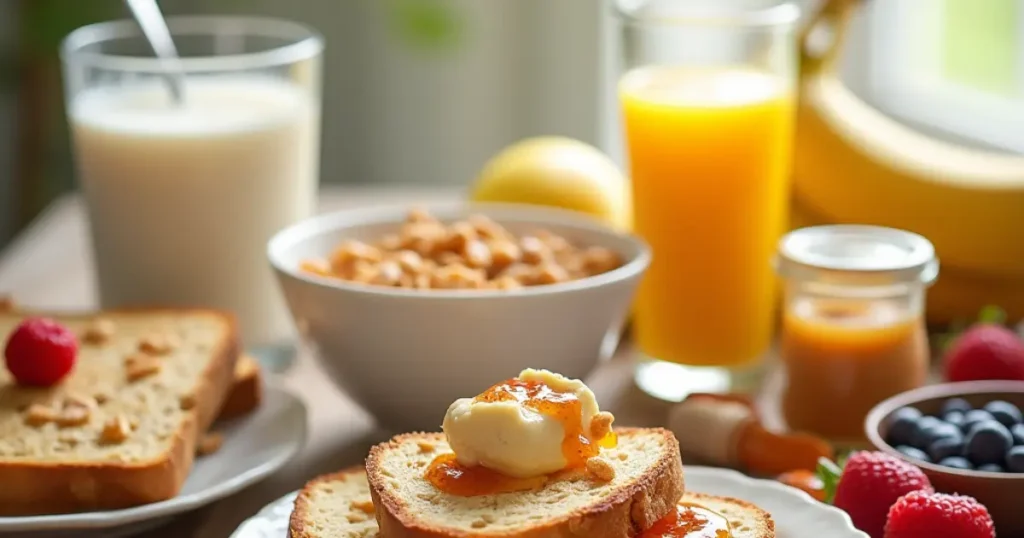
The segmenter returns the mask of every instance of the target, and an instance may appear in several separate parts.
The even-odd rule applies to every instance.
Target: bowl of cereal
[[[635,289],[651,258],[650,248],[638,238],[616,231],[584,215],[561,209],[511,204],[454,204],[421,208],[387,207],[343,211],[311,218],[278,232],[268,243],[268,255],[297,326],[332,380],[387,427],[405,431],[438,429],[445,409],[456,399],[480,393],[498,379],[512,378],[525,368],[544,368],[581,379],[614,353]]]

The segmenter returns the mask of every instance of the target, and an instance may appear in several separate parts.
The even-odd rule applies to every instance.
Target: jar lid
[[[933,245],[924,236],[897,229],[877,226],[857,225],[831,225],[804,228],[793,231],[783,237],[779,244],[777,268],[781,275],[789,276],[803,269],[866,273],[886,273],[930,283],[937,277],[938,266]]]

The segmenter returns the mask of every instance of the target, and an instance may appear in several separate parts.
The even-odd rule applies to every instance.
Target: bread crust
[[[419,519],[402,499],[392,494],[381,468],[381,457],[405,441],[414,440],[436,443],[444,440],[443,434],[421,432],[399,435],[389,441],[372,447],[366,462],[366,470],[381,535],[390,538],[618,538],[634,536],[674,510],[685,489],[682,463],[677,440],[671,432],[661,428],[615,428],[621,437],[634,432],[655,432],[664,437],[667,448],[652,469],[636,480],[622,486],[605,501],[532,526],[510,531],[466,533],[458,530],[434,526]]]
[[[120,462],[73,461],[55,462],[20,461],[0,461],[0,516],[60,514],[93,510],[121,509],[165,500],[177,496],[191,469],[199,437],[209,429],[219,411],[233,380],[233,374],[239,351],[237,323],[233,315],[208,309],[131,309],[105,312],[109,314],[171,312],[182,315],[204,315],[217,317],[225,324],[226,334],[213,352],[196,389],[196,405],[188,411],[174,435],[169,450],[160,457],[149,461],[124,463]]]
[[[217,421],[234,419],[252,412],[259,406],[263,399],[263,386],[261,369],[255,359],[243,354],[238,359],[232,381],[232,385],[217,417]]]
[[[315,486],[320,484],[344,479],[350,476],[365,476],[365,470],[363,466],[353,466],[337,472],[317,477],[307,482],[297,495],[292,513],[289,520],[288,538],[319,538],[310,522],[315,520],[317,516],[312,509],[310,497]]]

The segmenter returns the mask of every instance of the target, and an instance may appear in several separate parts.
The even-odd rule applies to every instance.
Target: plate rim
[[[281,385],[268,382],[264,386],[267,399],[278,396],[287,402],[287,406],[295,408],[302,417],[296,426],[298,430],[288,449],[260,465],[251,468],[211,487],[183,496],[179,495],[163,501],[124,509],[66,514],[6,517],[0,517],[0,532],[91,530],[117,527],[151,519],[186,513],[236,493],[277,471],[290,461],[306,445],[308,438],[308,409],[303,400]]]
[[[749,487],[766,488],[772,490],[778,494],[799,500],[810,509],[831,514],[830,517],[837,518],[845,525],[844,532],[852,532],[851,537],[856,536],[860,538],[870,538],[867,534],[855,527],[848,513],[832,505],[820,502],[804,491],[781,483],[775,480],[764,478],[751,477],[733,469],[693,465],[684,467],[684,479],[687,473],[695,470],[698,474],[721,475]]]
[[[867,534],[859,530],[854,526],[851,518],[846,512],[834,506],[819,502],[806,492],[770,479],[751,477],[733,469],[696,465],[684,465],[684,478],[691,473],[706,476],[711,479],[730,480],[746,487],[765,488],[773,491],[777,495],[782,495],[798,500],[809,509],[829,513],[831,518],[844,525],[844,529],[837,529],[849,534],[849,538],[870,538]],[[255,525],[261,518],[265,519],[280,504],[287,502],[293,502],[299,491],[295,490],[286,494],[263,506],[253,515],[241,522],[229,538],[247,538],[248,527]]]

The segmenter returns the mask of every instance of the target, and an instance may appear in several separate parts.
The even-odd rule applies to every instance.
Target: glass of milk
[[[158,306],[199,306],[231,311],[237,316],[243,344],[277,370],[291,362],[295,330],[264,254],[266,242],[275,231],[310,215],[315,208],[319,163],[322,37],[308,27],[280,20],[238,17],[180,17],[167,20],[182,60],[178,69],[184,73],[184,102],[174,103],[166,75],[170,67],[156,59],[133,21],[114,21],[83,27],[72,32],[62,44],[66,105],[78,174],[87,204],[102,308]]]

